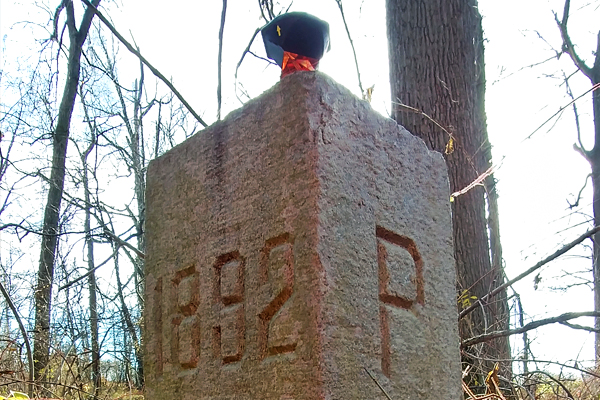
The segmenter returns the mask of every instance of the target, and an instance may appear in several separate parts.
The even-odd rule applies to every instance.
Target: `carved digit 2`
[[[294,275],[293,239],[288,232],[274,238],[267,240],[261,253],[260,270],[261,285],[269,284],[270,300],[259,314],[259,350],[262,358],[272,355],[291,352],[295,350],[297,343],[297,336],[294,331],[293,320],[289,320],[289,316],[283,314],[285,307],[293,292]],[[277,330],[273,329],[277,324]]]

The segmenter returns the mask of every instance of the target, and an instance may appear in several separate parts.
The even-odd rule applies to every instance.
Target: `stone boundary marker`
[[[145,332],[146,400],[182,399],[253,399],[292,400],[315,399],[358,400],[387,398],[368,375],[369,371],[393,399],[461,399],[459,347],[448,179],[442,155],[428,151],[424,143],[391,120],[372,111],[369,105],[321,73],[303,72],[290,75],[261,96],[150,163],[147,181],[147,238]]]

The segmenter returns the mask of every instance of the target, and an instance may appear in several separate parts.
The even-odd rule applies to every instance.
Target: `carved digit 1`
[[[162,375],[163,371],[163,346],[162,305],[162,297],[163,293],[162,282],[162,276],[155,281],[148,279],[147,284],[150,285],[154,284],[153,292],[151,294],[149,298],[148,315],[152,317],[151,320],[146,322],[147,325],[154,337],[154,345],[150,347],[152,349],[149,355],[153,360],[155,375],[158,376]]]
[[[219,256],[214,266],[215,271],[214,300],[216,304],[221,304],[222,308],[220,314],[220,325],[213,328],[215,340],[215,346],[221,357],[223,364],[233,363],[241,360],[244,351],[245,325],[243,301],[244,289],[244,272],[245,262],[238,252],[236,251]]]
[[[382,352],[382,372],[389,378],[391,374],[391,337],[388,306],[405,309],[412,309],[416,302],[424,306],[423,262],[416,245],[412,239],[397,234],[377,225],[376,229],[377,245],[377,257],[379,273],[379,300],[384,304],[380,304],[380,313]]]
[[[295,351],[298,339],[297,328],[290,314],[289,300],[293,293],[294,275],[293,239],[288,232],[271,239],[267,240],[261,253],[260,270],[260,279],[263,286],[268,285],[269,299],[268,303],[259,314],[259,347],[262,357]]]

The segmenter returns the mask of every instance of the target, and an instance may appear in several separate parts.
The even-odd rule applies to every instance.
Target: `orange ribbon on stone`
[[[312,58],[285,51],[284,50],[284,54],[282,64],[282,69],[281,78],[294,72],[299,71],[314,71],[318,64],[319,60]]]

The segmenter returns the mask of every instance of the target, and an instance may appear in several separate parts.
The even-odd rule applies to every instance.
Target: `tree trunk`
[[[89,8],[84,15],[79,30],[75,26],[74,6],[71,0],[65,0],[65,6],[67,15],[66,21],[69,31],[69,38],[70,42],[67,69],[67,77],[59,109],[53,137],[53,153],[49,189],[45,208],[42,232],[41,249],[37,284],[35,295],[34,367],[36,379],[42,379],[49,361],[50,347],[50,326],[52,287],[54,274],[54,269],[59,229],[59,218],[66,168],[66,158],[71,116],[73,111],[79,80],[81,52],[94,14]],[[101,0],[94,0],[93,4],[97,5]]]
[[[94,241],[92,236],[91,225],[92,208],[91,199],[91,192],[89,182],[88,156],[94,149],[96,145],[96,130],[89,117],[86,105],[82,97],[83,108],[90,131],[90,144],[81,156],[85,204],[85,211],[84,230],[86,235],[85,240],[87,249],[88,279],[89,305],[91,341],[91,379],[93,387],[92,399],[97,400],[101,384],[100,356],[98,322],[97,297],[97,290],[95,274],[94,249]]]
[[[567,26],[570,10],[570,0],[565,0],[562,20],[559,20],[555,13],[555,18],[563,41],[562,52],[568,54],[576,67],[582,73],[589,79],[595,89],[592,93],[592,101],[594,121],[594,147],[589,151],[584,148],[580,137],[578,137],[579,146],[575,145],[575,149],[589,162],[592,172],[594,226],[600,225],[600,86],[594,87],[600,84],[600,31],[598,32],[594,64],[590,68],[577,53],[575,45],[571,41]],[[594,286],[594,311],[600,311],[600,233],[596,233],[593,237],[593,243],[592,266]],[[596,365],[600,367],[600,317],[595,317],[595,349]]]
[[[594,118],[595,144],[593,149],[587,158],[590,163],[592,171],[593,195],[593,204],[594,226],[600,226],[600,88],[593,91],[593,108]],[[594,310],[600,313],[600,233],[596,233],[593,237],[593,268],[594,290]],[[595,317],[595,355],[596,365],[600,367],[600,317]],[[600,53],[597,53],[592,78],[592,84],[596,84],[600,83]],[[600,51],[600,34],[599,32],[598,43],[598,47]]]
[[[86,204],[85,227],[89,276],[88,278],[89,296],[90,327],[91,335],[91,353],[92,359],[91,364],[92,372],[93,398],[96,399],[101,385],[100,358],[98,323],[98,318],[96,288],[96,282],[94,270],[95,267],[93,247],[94,249],[93,239],[91,235],[91,216],[90,195],[88,181],[88,172],[86,168],[84,171],[84,180]]]
[[[455,139],[454,150],[445,156],[449,172],[451,192],[463,189],[491,166],[491,150],[487,135],[484,105],[485,83],[481,21],[476,0],[387,0],[387,27],[388,31],[392,101],[418,109],[450,131]],[[485,185],[491,191],[488,195],[484,186],[477,186],[454,200],[452,207],[454,246],[459,292],[480,298],[503,282],[497,218],[497,204],[493,177],[488,177]],[[423,115],[395,104],[392,113],[394,119],[414,134],[422,138],[430,149],[444,152],[449,140],[449,135]],[[485,307],[485,313],[472,313],[467,321],[461,321],[460,334],[463,339],[489,331],[505,329],[508,325],[506,295]],[[502,338],[487,344],[476,354],[479,358],[510,359],[509,340]],[[476,373],[482,375],[490,372],[493,362],[466,360],[473,365]],[[486,195],[490,203],[489,221],[486,215]],[[492,242],[493,264],[490,258],[490,238]],[[506,363],[504,373],[510,373],[510,364]]]
[[[596,233],[593,237],[593,243],[592,266],[594,286],[594,311],[600,311],[600,238],[600,233]],[[593,205],[594,225],[597,226],[600,224],[600,158],[592,156],[588,159],[592,168]],[[596,367],[600,366],[600,317],[595,317],[595,353]],[[598,134],[598,120],[595,120],[596,130]],[[599,152],[591,152],[594,154]]]
[[[120,277],[118,257],[115,257],[114,262],[117,287],[117,292],[120,302],[123,320],[127,328],[127,331],[132,339],[136,361],[137,375],[135,380],[135,384],[138,389],[142,389],[144,383],[143,354],[141,342],[138,338],[137,331],[130,312],[124,297],[123,288]]]
[[[595,140],[593,150],[589,160],[592,170],[593,196],[593,203],[594,225],[599,227],[600,223],[600,87],[593,92],[592,97],[594,121],[594,136]],[[594,304],[594,310],[600,313],[600,232],[593,236],[593,268],[595,301]],[[591,81],[592,85],[596,85],[600,84],[600,31],[598,34],[595,61],[591,71]],[[595,356],[597,368],[600,365],[600,317],[595,317]]]

